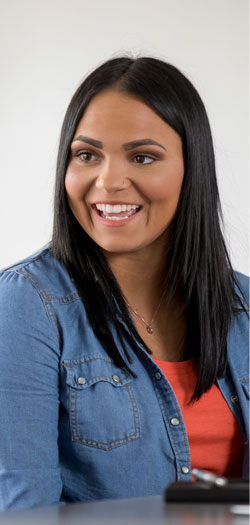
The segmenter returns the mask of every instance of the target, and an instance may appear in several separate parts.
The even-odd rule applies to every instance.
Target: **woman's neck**
[[[166,256],[156,251],[152,254],[152,250],[145,250],[142,252],[137,252],[126,254],[120,254],[104,253],[107,259],[111,269],[115,276],[121,289],[125,299],[133,306],[139,310],[143,307],[144,313],[146,314],[145,309],[148,311],[154,309],[162,294],[163,290],[162,284],[166,273]]]
[[[116,254],[104,253],[117,280],[126,301],[129,305],[129,310],[138,332],[143,340],[151,350],[154,357],[165,360],[172,361],[178,361],[187,358],[186,343],[186,319],[184,303],[177,290],[170,301],[163,283],[166,279],[166,253],[151,249],[142,253],[138,251],[133,253],[125,254]],[[164,299],[163,294],[166,294]]]

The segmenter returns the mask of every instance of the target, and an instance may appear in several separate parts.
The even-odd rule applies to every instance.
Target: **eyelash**
[[[151,165],[154,161],[159,160],[154,156],[146,154],[140,154],[138,153],[132,157],[132,160],[138,158],[146,158],[151,160],[151,162],[145,162],[147,163],[141,162],[135,162],[135,164],[147,165]],[[84,160],[80,157],[83,155],[89,155],[96,156],[96,154],[90,151],[89,151],[85,150],[87,151],[82,151],[75,154],[75,157],[79,158],[82,163],[86,163],[86,164],[91,162],[91,160]]]

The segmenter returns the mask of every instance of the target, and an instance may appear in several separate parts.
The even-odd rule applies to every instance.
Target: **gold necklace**
[[[152,326],[160,307],[165,291],[166,290],[164,290],[156,309],[150,322],[151,323],[147,323],[147,321],[139,314],[137,310],[132,307],[126,300],[124,297],[124,299],[127,306],[141,321],[145,326],[147,331],[149,334],[153,334],[153,328]]]

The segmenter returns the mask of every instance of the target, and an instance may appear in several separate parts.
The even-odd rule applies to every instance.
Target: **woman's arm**
[[[4,271],[0,277],[0,435],[0,510],[51,504],[59,502],[62,490],[58,453],[58,411],[59,407],[58,380],[59,343],[43,301],[42,296],[28,278],[17,271]]]

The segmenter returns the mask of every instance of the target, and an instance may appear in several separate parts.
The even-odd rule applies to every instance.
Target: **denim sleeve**
[[[59,345],[56,334],[48,316],[40,294],[28,278],[14,271],[6,271],[0,275],[0,426],[0,510],[53,504],[59,502],[62,490],[58,453],[58,416],[59,404],[58,381]]]

